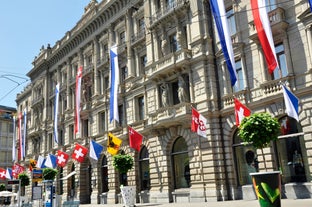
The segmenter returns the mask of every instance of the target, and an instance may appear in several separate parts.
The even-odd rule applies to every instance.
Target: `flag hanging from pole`
[[[12,169],[11,168],[7,168],[6,171],[6,178],[10,180],[13,178],[12,171]]]
[[[66,164],[69,158],[69,155],[66,153],[60,150],[58,150],[57,155],[57,165],[61,167],[65,167]]]
[[[297,120],[299,123],[299,99],[289,90],[283,85],[282,87],[283,89],[283,94],[286,107],[286,112],[288,116],[293,118]]]
[[[85,147],[79,144],[76,144],[74,151],[72,154],[72,158],[77,161],[81,163],[85,160],[84,159],[86,156],[88,152],[88,149]]]
[[[235,63],[234,55],[231,37],[229,32],[227,19],[225,11],[224,4],[223,0],[211,0],[210,2],[212,7],[212,11],[215,21],[222,49],[229,73],[230,74],[231,84],[233,86],[235,85],[237,81],[237,77]]]
[[[36,167],[41,169],[44,168],[45,168],[45,162],[46,160],[43,156],[39,155],[37,162]]]
[[[312,0],[308,0],[309,2],[310,8],[311,13],[312,11]]]
[[[75,109],[75,134],[79,133],[80,131],[80,111],[81,93],[81,87],[82,71],[82,67],[79,67],[78,70],[76,78],[76,91],[75,96],[76,94],[75,101],[76,104]]]
[[[239,126],[244,117],[247,117],[251,115],[251,110],[239,101],[238,99],[234,98],[235,115],[236,122],[236,126]]]
[[[111,84],[110,89],[110,122],[113,122],[111,121],[116,120],[118,122],[119,122],[118,103],[118,97],[119,77],[119,69],[118,60],[117,49],[117,45],[115,45],[111,47],[110,52],[110,64],[111,68],[110,81]]]
[[[55,168],[56,166],[57,157],[55,155],[49,154],[46,159],[45,164],[46,167],[51,168]]]
[[[196,132],[199,136],[206,137],[206,126],[207,122],[206,118],[201,115],[198,111],[193,108],[192,109],[192,118],[191,131]]]
[[[5,180],[6,180],[6,170],[2,168],[0,168],[0,179]]]
[[[13,166],[12,170],[12,174],[14,178],[18,178],[18,175],[23,172],[24,172],[25,168],[19,164],[17,163],[16,162]]]
[[[253,16],[254,18],[254,22],[258,35],[259,40],[262,47],[265,58],[269,72],[271,75],[273,72],[278,66],[277,58],[276,57],[274,44],[272,35],[271,28],[267,13],[266,8],[265,0],[251,0],[251,4]]]
[[[13,162],[16,161],[16,148],[15,144],[16,140],[16,118],[14,114],[13,119],[13,136],[12,151],[12,160]]]
[[[111,133],[108,133],[107,151],[108,152],[112,155],[116,155],[118,152],[122,142],[122,140],[118,138]]]
[[[100,157],[101,152],[102,152],[104,147],[101,145],[92,140],[90,140],[90,157],[96,160],[98,160]]]
[[[56,86],[55,91],[55,96],[54,113],[54,140],[57,145],[58,143],[58,113],[59,97],[59,89],[60,85],[59,82]]]
[[[130,147],[136,150],[136,151],[140,151],[141,146],[143,138],[143,136],[132,128],[133,127],[128,126],[129,142]]]

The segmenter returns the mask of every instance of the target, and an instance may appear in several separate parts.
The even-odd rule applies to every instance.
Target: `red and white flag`
[[[84,159],[88,153],[88,149],[85,147],[79,144],[76,144],[74,151],[72,155],[72,157],[75,161],[76,160],[81,163],[82,161],[83,163]]]
[[[201,115],[198,111],[193,108],[192,109],[192,118],[191,131],[195,132],[199,135],[203,137],[206,137],[206,129],[207,119]]]
[[[265,58],[270,75],[271,74],[272,74],[274,70],[278,67],[278,64],[275,52],[274,41],[273,41],[271,29],[270,24],[267,13],[266,8],[265,0],[251,0],[251,4],[253,16],[254,18],[254,22],[258,35],[259,40],[262,47]]]
[[[238,99],[234,98],[235,112],[236,125],[239,126],[244,117],[247,117],[251,115],[251,110],[239,101]]]
[[[80,131],[80,111],[81,93],[81,87],[82,71],[82,67],[79,67],[78,70],[76,78],[76,89],[75,93],[76,97],[75,102],[76,103],[75,110],[75,134],[79,133]]]
[[[136,150],[136,151],[140,151],[141,143],[142,145],[143,136],[132,128],[132,127],[129,126],[128,128],[129,138],[129,143],[130,147]]]
[[[0,168],[0,179],[5,180],[6,180],[6,169]]]
[[[18,178],[18,175],[23,172],[24,172],[25,168],[17,163],[15,163],[12,168],[12,174],[14,178]]]
[[[58,150],[57,155],[57,166],[64,167],[66,165],[69,158],[69,155],[66,153],[60,150]]]

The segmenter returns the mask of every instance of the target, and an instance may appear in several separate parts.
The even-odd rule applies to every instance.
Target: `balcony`
[[[189,1],[187,0],[175,0],[177,1],[173,1],[164,6],[165,7],[161,10],[159,10],[154,14],[153,14],[150,20],[150,22],[151,28],[152,28],[163,22],[165,22],[168,18],[171,19],[172,15],[174,15],[176,13],[181,13],[185,11],[185,9],[189,7]]]
[[[156,62],[149,68],[147,70],[147,75],[152,79],[156,79],[160,76],[168,75],[168,74],[176,72],[172,68],[182,67],[189,64],[190,59],[192,58],[192,54],[190,50],[183,49],[173,53],[171,53],[162,58]]]
[[[272,34],[273,36],[276,35],[280,34],[286,31],[288,24],[285,20],[285,10],[279,7],[274,10],[273,10],[268,13],[268,17],[270,22]],[[258,37],[254,21],[253,21],[249,23],[249,29],[250,39],[255,40],[253,41],[257,40]]]
[[[191,113],[192,107],[191,103],[181,103],[176,105],[168,107],[163,107],[159,109],[154,113],[150,115],[151,119],[149,119],[149,123],[150,121],[152,122],[147,124],[151,125],[156,125],[162,127],[168,127],[178,125],[189,125],[191,120]]]

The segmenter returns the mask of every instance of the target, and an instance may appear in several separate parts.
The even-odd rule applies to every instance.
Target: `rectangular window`
[[[138,120],[144,120],[145,116],[144,105],[144,96],[141,96],[137,98],[137,104],[138,116]]]
[[[73,143],[72,142],[74,139],[74,125],[69,125],[69,143]]]
[[[277,7],[276,0],[265,0],[266,5],[266,9],[268,13],[269,12],[276,9]]]
[[[122,81],[126,80],[126,79],[128,76],[128,69],[126,65],[125,67],[121,68],[121,79]]]
[[[145,23],[144,18],[142,18],[138,20],[138,32],[139,34],[144,33],[145,29]]]
[[[170,48],[171,52],[175,52],[181,49],[179,44],[177,38],[176,34],[174,34],[169,37],[170,39]]]
[[[235,62],[236,71],[237,75],[237,82],[233,89],[235,93],[239,91],[244,90],[244,80],[242,67],[241,60],[239,60]]]
[[[118,107],[119,121],[119,126],[124,126],[125,122],[124,124],[124,114],[123,105],[119,105]]]
[[[84,138],[89,136],[89,132],[88,134],[89,130],[88,119],[84,119],[86,120],[82,120],[82,137]]]
[[[144,74],[145,69],[147,62],[147,57],[148,56],[144,55],[140,57],[140,74]]]
[[[235,20],[234,11],[232,7],[231,9],[227,10],[226,13],[228,23],[229,31],[229,32],[231,36],[236,34],[237,30],[236,32],[236,24]]]
[[[288,75],[288,71],[286,62],[286,58],[283,44],[280,44],[275,47],[275,49],[276,55],[279,66],[279,68],[274,70],[273,75],[273,79],[276,80],[287,76]]]
[[[98,116],[99,120],[99,127],[98,125],[99,129],[98,130],[99,134],[103,134],[106,130],[106,117],[105,112],[100,112]]]
[[[122,44],[126,43],[126,35],[125,31],[121,31],[123,32],[120,32],[119,36],[120,44]]]

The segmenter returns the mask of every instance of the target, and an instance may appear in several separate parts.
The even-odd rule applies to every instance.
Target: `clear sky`
[[[50,43],[51,47],[66,34],[65,33],[73,28],[83,15],[85,6],[91,1],[89,0],[20,0],[1,1],[0,24],[0,105],[8,106],[16,108],[16,95],[20,92],[30,83],[29,79],[26,75],[32,68],[32,64],[34,57],[38,55],[42,45],[46,46]]]

